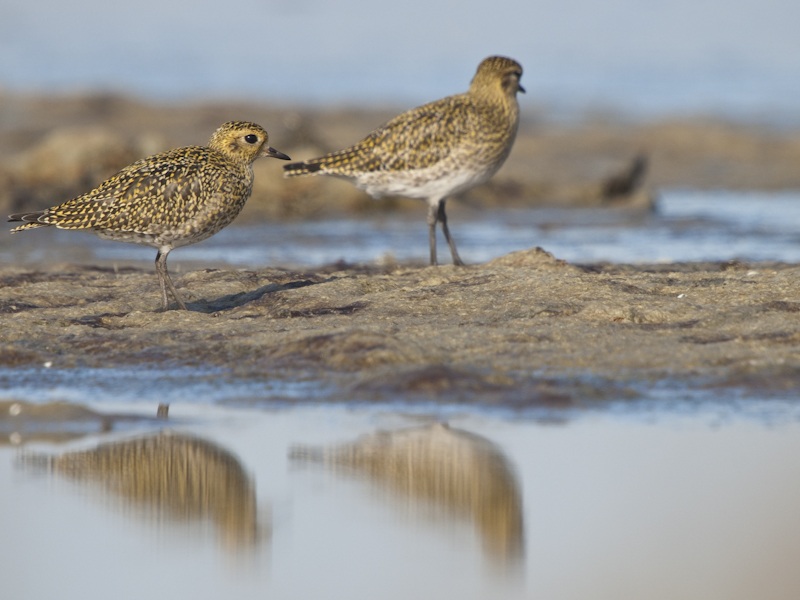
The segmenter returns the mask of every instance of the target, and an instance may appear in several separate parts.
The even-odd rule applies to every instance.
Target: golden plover
[[[213,235],[232,222],[242,209],[251,193],[253,181],[252,162],[261,156],[289,160],[288,156],[269,146],[267,130],[252,122],[232,121],[222,125],[213,134],[207,147],[192,146],[170,150],[138,161],[123,169],[91,191],[43,211],[10,215],[8,220],[25,222],[10,233],[47,226],[65,229],[91,230],[101,238],[153,246],[158,250],[155,263],[160,282],[163,308],[167,311],[169,304],[168,289],[180,308],[185,310],[186,306],[178,295],[167,271],[167,256],[172,249],[201,241]]]
[[[448,229],[445,204],[448,197],[487,181],[501,166],[509,154],[518,129],[519,111],[516,94],[525,91],[519,83],[523,68],[517,61],[505,57],[491,56],[481,62],[467,92],[438,100],[410,110],[394,118],[351,147],[316,158],[283,166],[287,177],[311,174],[332,175],[347,179],[374,197],[387,194],[426,199],[429,206],[427,220],[429,230],[430,264],[437,264],[436,243],[436,224],[440,223],[455,265],[463,265]]]

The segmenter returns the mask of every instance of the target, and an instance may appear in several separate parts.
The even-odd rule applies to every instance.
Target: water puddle
[[[197,598],[535,598],[792,598],[800,595],[800,523],[795,516],[800,497],[800,424],[795,418],[769,423],[732,414],[723,422],[707,413],[618,412],[574,414],[558,422],[506,418],[485,410],[450,415],[445,426],[440,415],[386,408],[310,406],[290,409],[242,409],[194,403],[172,405],[167,421],[154,419],[156,406],[93,403],[96,412],[140,415],[136,430],[93,432],[64,443],[40,440],[18,447],[0,445],[0,524],[4,535],[0,558],[5,567],[4,592],[14,598],[192,597]]]

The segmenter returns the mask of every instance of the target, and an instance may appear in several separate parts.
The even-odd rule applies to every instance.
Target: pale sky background
[[[156,98],[224,97],[287,100],[316,103],[388,101],[407,105],[465,90],[478,62],[489,54],[507,54],[525,66],[523,82],[530,93],[526,102],[570,108],[606,104],[626,110],[662,113],[690,110],[797,115],[800,95],[800,3],[795,0],[676,0],[654,3],[631,0],[610,0],[600,3],[589,0],[486,0],[380,2],[375,0],[300,1],[254,0],[141,1],[134,3],[111,3],[106,0],[40,1],[0,0],[0,87],[16,90],[118,90]]]

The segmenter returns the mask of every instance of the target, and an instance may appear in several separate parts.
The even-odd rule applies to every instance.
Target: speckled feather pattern
[[[519,115],[516,93],[519,89],[518,80],[523,68],[516,61],[503,57],[489,57],[481,63],[468,91],[417,107],[394,118],[352,147],[317,158],[284,166],[285,175],[325,174],[348,178],[372,195],[397,194],[411,197],[440,198],[486,181],[496,172],[508,156],[516,135]]]
[[[289,160],[288,156],[268,146],[268,134],[260,125],[244,121],[232,121],[224,124],[215,131],[206,147],[193,146],[167,151],[138,161],[123,169],[88,193],[43,211],[9,215],[9,221],[26,223],[13,229],[11,233],[47,226],[75,230],[89,230],[106,239],[150,245],[158,249],[155,263],[161,289],[162,309],[168,310],[170,293],[180,309],[187,309],[170,278],[167,267],[167,257],[172,249],[204,240],[228,225],[239,214],[250,195],[253,183],[252,162],[262,156]]]
[[[12,216],[30,222],[16,228],[12,232],[50,225],[65,229],[88,229],[105,238],[150,245],[178,247],[206,239],[227,225],[239,214],[251,192],[253,180],[252,164],[267,140],[267,132],[257,124],[242,122],[229,122],[216,131],[207,147],[192,146],[167,151],[135,162],[87,193],[41,212]],[[258,134],[259,142],[251,145],[237,142],[246,134]]]

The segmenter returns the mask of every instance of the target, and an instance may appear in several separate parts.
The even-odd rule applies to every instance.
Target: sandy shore
[[[634,398],[656,385],[742,388],[761,395],[795,389],[800,361],[800,265],[723,263],[658,265],[569,265],[538,249],[514,253],[482,265],[463,267],[333,267],[312,272],[216,270],[195,271],[174,278],[191,311],[155,312],[160,300],[154,272],[131,268],[119,272],[87,266],[57,265],[34,271],[5,266],[0,272],[0,312],[3,324],[0,366],[17,367],[51,364],[53,368],[206,365],[224,367],[234,378],[314,379],[340,390],[333,399],[364,401],[402,396],[410,400],[497,403],[512,406],[581,404],[592,401]]]
[[[278,269],[197,271],[173,277],[192,311],[155,312],[160,300],[152,268],[112,269],[88,265],[49,265],[36,269],[0,266],[0,366],[92,367],[209,365],[226,368],[232,377],[310,379],[332,384],[341,400],[368,400],[401,396],[408,399],[500,403],[513,406],[578,404],[594,400],[635,397],[655,385],[737,387],[759,394],[795,389],[800,365],[800,265],[785,264],[570,265],[534,248],[466,268],[338,265],[303,273]],[[204,142],[217,125],[232,118],[252,119],[269,127],[271,145],[299,159],[355,141],[396,111],[322,110],[237,104],[155,105],[113,96],[36,98],[0,94],[0,210],[8,212],[46,206],[79,193],[138,157],[172,146]],[[595,118],[565,126],[532,113],[525,118],[512,157],[493,181],[458,200],[476,208],[544,204],[597,205],[609,201],[597,192],[608,177],[620,171],[640,152],[649,157],[644,187],[620,202],[644,208],[660,186],[776,189],[800,187],[800,131],[784,132],[705,119],[641,123]],[[240,219],[324,217],[339,212],[420,209],[416,201],[375,202],[345,183],[328,179],[284,180],[275,161],[258,162],[254,195]]]

